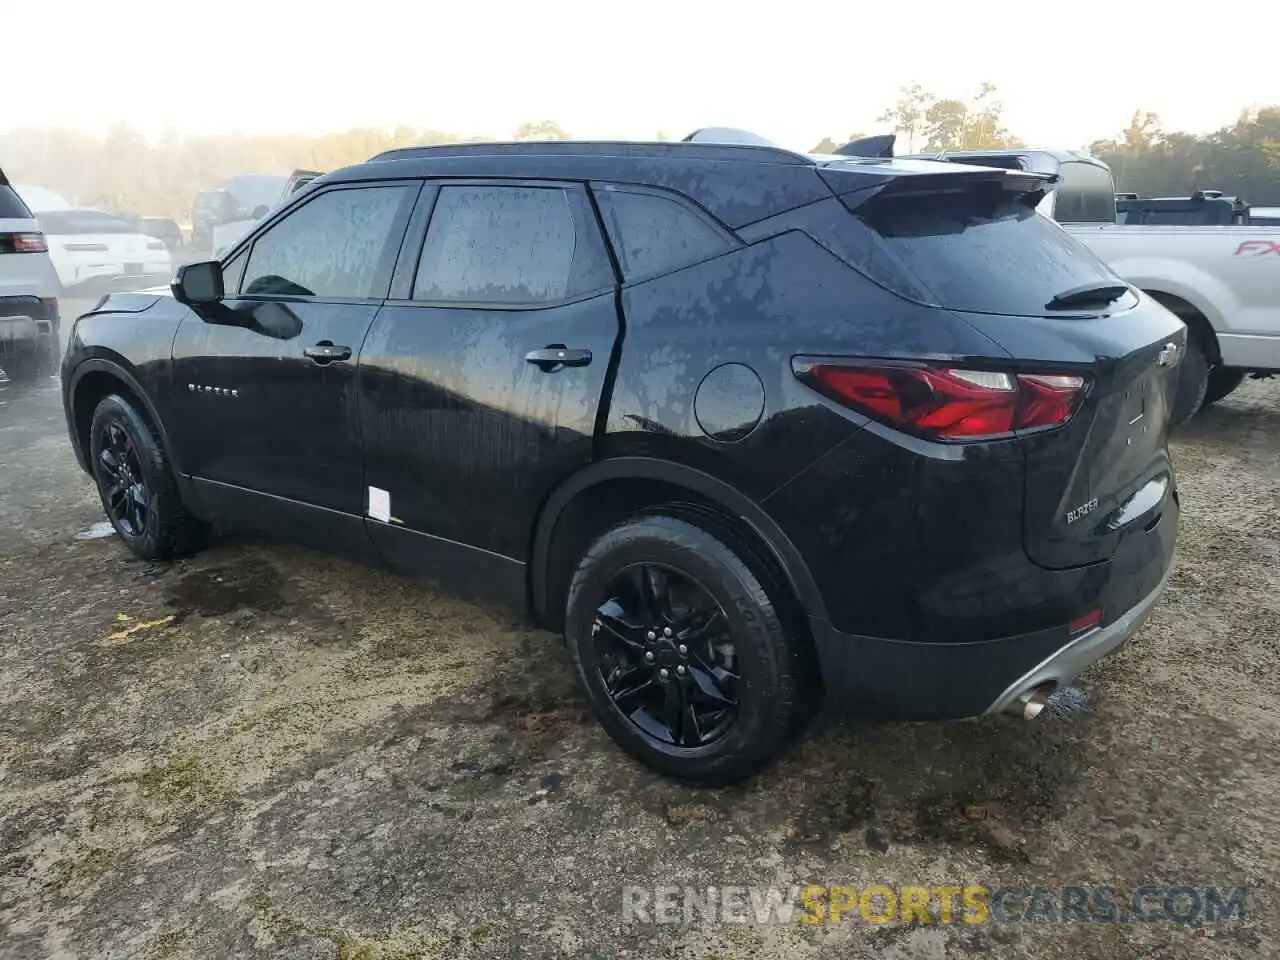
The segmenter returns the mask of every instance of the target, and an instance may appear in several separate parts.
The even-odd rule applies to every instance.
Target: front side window
[[[594,190],[602,218],[626,279],[659,274],[717,256],[733,246],[732,242],[709,222],[676,200],[656,194],[626,191],[605,187]]]
[[[248,250],[242,250],[233,258],[225,263],[222,268],[224,292],[225,295],[233,295],[241,293],[241,287],[248,259]]]
[[[239,291],[247,296],[272,294],[326,298],[371,298],[385,295],[389,254],[400,239],[399,214],[409,198],[409,188],[399,185],[330,190],[297,208],[269,228],[254,241]]]
[[[581,195],[559,187],[487,185],[446,185],[440,189],[424,243],[412,296],[417,300],[521,306],[556,302],[608,288],[613,282],[612,270],[598,230]]]

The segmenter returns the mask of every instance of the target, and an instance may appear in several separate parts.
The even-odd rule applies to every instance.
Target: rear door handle
[[[554,372],[565,367],[582,367],[590,364],[592,360],[592,352],[588,349],[581,349],[569,348],[563,345],[554,344],[544,348],[529,351],[525,356],[526,361],[539,367],[546,372]]]
[[[323,340],[313,346],[305,347],[303,354],[321,366],[337,361],[345,361],[351,357],[352,351],[350,347],[342,345],[334,345],[331,341]]]

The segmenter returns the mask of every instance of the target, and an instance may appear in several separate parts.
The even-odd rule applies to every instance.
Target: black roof
[[[475,143],[406,148],[384,152],[367,162],[326,175],[327,183],[358,180],[440,177],[597,181],[647,185],[675,190],[693,199],[730,227],[735,228],[832,195],[818,175],[816,159],[779,148],[750,145],[671,142],[527,141],[512,143]]]
[[[370,158],[370,162],[395,159],[434,158],[438,157],[496,155],[509,157],[528,156],[584,157],[593,156],[691,160],[695,159],[813,166],[817,162],[811,157],[774,146],[696,142],[596,141],[547,141],[471,142],[409,147],[389,150]]]
[[[329,173],[318,181],[326,183],[397,179],[450,178],[585,181],[644,185],[674,190],[694,200],[731,228],[737,228],[853,188],[847,176],[855,173],[859,187],[904,175],[955,172],[955,164],[910,160],[810,156],[775,147],[756,144],[699,142],[561,141],[522,141],[506,143],[482,142],[404,148],[383,152],[369,161]],[[840,190],[832,190],[833,173],[845,181]]]

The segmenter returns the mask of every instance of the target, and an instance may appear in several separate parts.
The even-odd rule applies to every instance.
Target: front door
[[[441,184],[423,241],[410,234],[404,249],[412,250],[417,269],[397,272],[414,280],[393,294],[376,318],[360,357],[360,416],[369,494],[369,532],[386,560],[399,567],[433,575],[469,592],[524,602],[526,564],[535,517],[554,486],[591,460],[596,417],[620,327],[613,270],[592,208],[582,185],[477,182]]]
[[[327,189],[281,213],[224,266],[225,301],[190,315],[182,322],[173,345],[173,396],[181,462],[195,480],[202,502],[223,520],[290,534],[300,520],[305,527],[319,516],[348,517],[353,522],[336,525],[365,539],[358,518],[364,512],[355,360],[382,303],[418,187],[417,183]],[[336,528],[325,533],[313,526],[321,543],[343,536]]]

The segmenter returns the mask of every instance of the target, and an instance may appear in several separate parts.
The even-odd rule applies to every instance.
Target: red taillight
[[[23,232],[21,233],[0,234],[0,252],[27,253],[39,253],[48,252],[47,244],[44,234],[39,232]]]
[[[824,393],[874,417],[932,439],[954,441],[1006,436],[1018,431],[1058,426],[1070,419],[1084,393],[1085,379],[1077,375],[1002,372],[938,367],[849,364],[834,362],[804,362],[796,364],[797,375]]]

